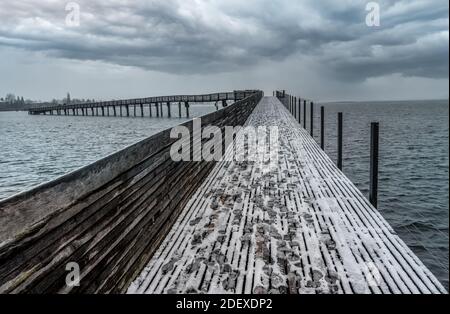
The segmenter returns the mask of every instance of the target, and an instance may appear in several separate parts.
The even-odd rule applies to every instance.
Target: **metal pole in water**
[[[370,172],[369,195],[369,200],[372,205],[377,209],[378,197],[378,178],[379,142],[379,122],[371,122],[371,129],[370,152]]]
[[[320,134],[321,138],[321,149],[324,150],[324,144],[325,146],[324,139],[324,128],[325,130],[324,123],[325,114],[324,111],[324,106],[321,106],[321,136]]]
[[[337,165],[338,169],[342,170],[342,132],[343,116],[342,112],[339,112],[338,115],[338,119],[337,132],[338,130],[337,139]]]

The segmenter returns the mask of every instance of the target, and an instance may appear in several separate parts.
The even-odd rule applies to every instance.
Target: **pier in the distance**
[[[34,115],[57,115],[90,116],[110,116],[119,117],[139,116],[143,117],[147,111],[150,117],[168,117],[177,116],[181,118],[184,110],[186,118],[190,116],[189,109],[191,103],[215,103],[216,106],[226,107],[229,101],[234,102],[244,99],[255,92],[251,90],[238,91],[218,93],[193,95],[184,95],[164,96],[129,99],[116,100],[86,103],[62,104],[43,106],[37,106],[29,109],[28,113]],[[173,113],[172,110],[178,111]]]

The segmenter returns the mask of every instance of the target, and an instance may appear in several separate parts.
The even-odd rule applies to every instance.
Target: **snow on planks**
[[[444,288],[351,182],[333,163],[279,101],[273,97],[264,97],[245,124],[253,126],[279,126],[279,154],[277,167],[268,167],[266,163],[226,161],[219,162],[203,184],[191,199],[148,265],[128,289],[129,293],[371,293],[445,293]]]

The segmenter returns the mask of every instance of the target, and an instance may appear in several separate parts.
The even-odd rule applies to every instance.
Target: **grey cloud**
[[[310,58],[336,78],[352,81],[396,73],[406,76],[418,76],[434,78],[448,77],[448,4],[446,0],[421,1],[381,1],[382,26],[378,29],[368,28],[365,24],[365,1],[317,1],[311,0],[295,3],[291,0],[249,0],[244,2],[235,0],[207,1],[175,0],[131,1],[79,0],[82,12],[80,28],[65,27],[64,1],[22,1],[0,3],[0,45],[10,46],[32,51],[41,51],[52,57],[80,60],[90,60],[169,73],[216,73],[237,71],[269,61],[280,61],[293,56]]]

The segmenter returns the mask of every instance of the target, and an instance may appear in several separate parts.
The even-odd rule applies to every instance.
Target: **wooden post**
[[[105,114],[103,105],[101,108],[102,114],[103,117]]]
[[[167,103],[168,116],[170,119],[171,115],[171,104],[172,103],[168,102]]]
[[[342,147],[343,141],[342,137],[343,125],[343,116],[342,112],[340,112],[338,113],[337,136],[337,166],[341,171],[342,169]]]
[[[141,116],[142,117],[144,117],[144,105],[142,104],[140,104]]]
[[[127,103],[126,107],[127,117],[129,117],[129,106]]]
[[[149,103],[149,116],[152,117],[152,103]]]
[[[320,126],[321,132],[320,131],[321,141],[321,149],[324,150],[324,144],[325,146],[324,139],[324,129],[325,131],[324,123],[325,115],[324,110],[324,106],[321,106],[321,128]]]
[[[371,129],[370,152],[370,172],[369,195],[369,200],[372,205],[377,209],[378,199],[378,177],[379,143],[379,122],[371,122]]]
[[[189,103],[187,102],[185,102],[186,114],[187,118],[189,118]]]
[[[135,118],[137,116],[136,109],[136,104],[134,104],[134,108],[133,109]]]
[[[91,116],[94,116],[94,109],[95,108],[91,107]]]
[[[310,107],[310,131],[311,137],[313,137],[314,131],[313,125],[314,117],[314,104],[311,100]]]
[[[297,97],[294,97],[294,104],[293,102],[294,110],[294,118],[297,119]]]
[[[116,106],[113,106],[113,113],[116,118],[117,113],[116,115]]]
[[[182,116],[181,102],[178,103],[179,111],[179,118],[183,117]]]
[[[306,131],[306,100],[304,100],[303,107],[303,126]]]
[[[160,116],[159,111],[159,103],[155,103],[156,113],[157,117],[159,117]]]
[[[298,103],[298,121],[300,125],[301,123],[301,99],[299,96]]]

